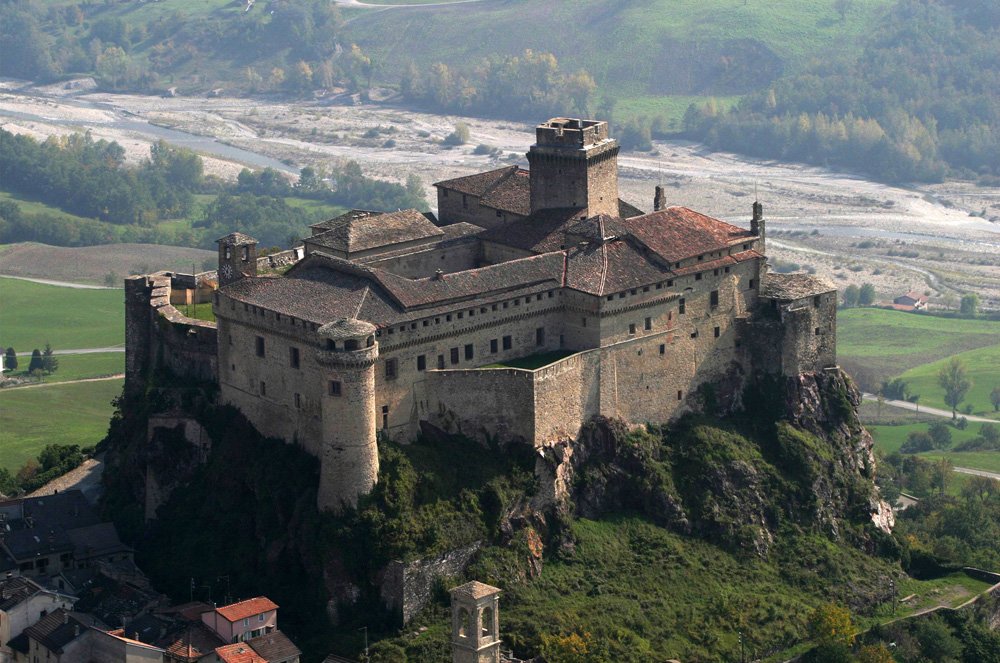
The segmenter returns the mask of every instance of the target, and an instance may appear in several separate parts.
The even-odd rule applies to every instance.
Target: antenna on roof
[[[755,177],[754,182],[754,196],[755,202],[759,200],[757,188],[757,180]]]

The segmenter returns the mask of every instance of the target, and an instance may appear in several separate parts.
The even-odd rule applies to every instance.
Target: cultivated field
[[[47,341],[56,350],[100,348],[122,345],[124,341],[124,315],[123,294],[121,290],[88,290],[46,285],[9,278],[0,278],[0,301],[4,302],[0,316],[0,343],[4,348],[13,346],[18,353],[31,351],[36,348],[42,349]]]

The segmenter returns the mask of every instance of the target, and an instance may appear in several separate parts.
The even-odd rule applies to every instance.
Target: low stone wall
[[[530,443],[535,439],[533,410],[534,406],[533,374],[530,370],[498,368],[494,369],[465,369],[428,371],[426,381],[428,398],[430,403],[428,421],[447,433],[460,434],[479,440],[496,439],[507,441],[517,439]]]
[[[458,576],[465,571],[474,556],[482,546],[482,542],[475,542],[466,546],[452,550],[437,557],[405,563],[401,561],[391,562],[384,571],[380,585],[380,595],[385,605],[400,616],[403,624],[407,623],[422,609],[430,603],[435,582],[438,578]]]

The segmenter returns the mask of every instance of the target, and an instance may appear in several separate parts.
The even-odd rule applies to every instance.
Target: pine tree
[[[16,370],[18,366],[18,362],[17,358],[16,353],[13,347],[8,347],[5,352],[4,365],[8,370],[12,371]]]
[[[58,368],[58,360],[55,356],[50,344],[46,343],[44,352],[42,353],[41,362],[41,369],[50,374],[55,372]]]
[[[35,348],[32,352],[31,358],[29,363],[28,372],[33,373],[37,370],[42,370],[43,366],[41,353],[39,349]]]

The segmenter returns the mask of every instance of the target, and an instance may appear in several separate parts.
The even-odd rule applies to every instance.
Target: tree
[[[857,663],[895,663],[895,659],[883,643],[862,647],[857,656]]]
[[[40,350],[36,348],[32,352],[31,358],[29,363],[28,372],[33,374],[36,370],[40,371],[43,367],[42,360],[42,356]]]
[[[123,49],[117,46],[112,46],[105,49],[97,59],[96,64],[96,69],[100,78],[109,83],[113,89],[118,87],[119,83],[123,82],[127,75],[130,59]]]
[[[946,458],[940,458],[935,464],[935,468],[934,483],[939,489],[941,495],[944,495],[953,473],[954,467],[951,461]]]
[[[864,283],[859,290],[859,295],[858,304],[861,306],[869,306],[873,304],[875,299],[875,289],[873,285],[869,283]]]
[[[542,635],[540,652],[545,663],[583,663],[587,661],[590,648],[590,637],[589,633],[578,634],[573,633],[566,635]]]
[[[843,645],[850,646],[854,641],[857,631],[852,621],[850,611],[846,608],[832,604],[826,604],[816,608],[809,617],[807,625],[810,637],[820,645]]]
[[[844,308],[852,308],[857,306],[859,298],[859,287],[853,284],[846,287],[843,294]]]
[[[940,421],[937,421],[929,425],[928,432],[934,444],[934,448],[943,449],[950,447],[952,443],[952,437],[950,429],[946,424]]]
[[[448,145],[462,145],[469,141],[470,137],[470,130],[467,124],[463,122],[458,122],[455,126],[455,130],[445,138],[444,143]]]
[[[841,18],[841,21],[845,21],[847,13],[851,10],[853,4],[853,0],[834,0],[833,5],[835,10]]]
[[[954,357],[938,372],[938,383],[945,393],[944,401],[952,409],[953,419],[957,418],[957,407],[964,399],[973,383],[968,377],[964,363],[958,357]]]
[[[990,394],[990,400],[994,408],[994,412],[1000,412],[1000,385],[994,387]]]
[[[969,293],[962,296],[960,304],[960,312],[963,316],[974,317],[978,314],[979,299],[978,295],[974,293]]]
[[[5,352],[4,365],[7,369],[11,371],[16,370],[18,366],[18,362],[17,358],[16,353],[13,347],[8,347]]]
[[[42,365],[41,367],[43,371],[50,374],[55,372],[58,368],[58,360],[54,354],[50,344],[46,343],[41,359]]]
[[[961,491],[962,496],[968,503],[976,500],[984,504],[996,496],[1000,491],[1000,483],[990,477],[971,475],[967,480]]]

